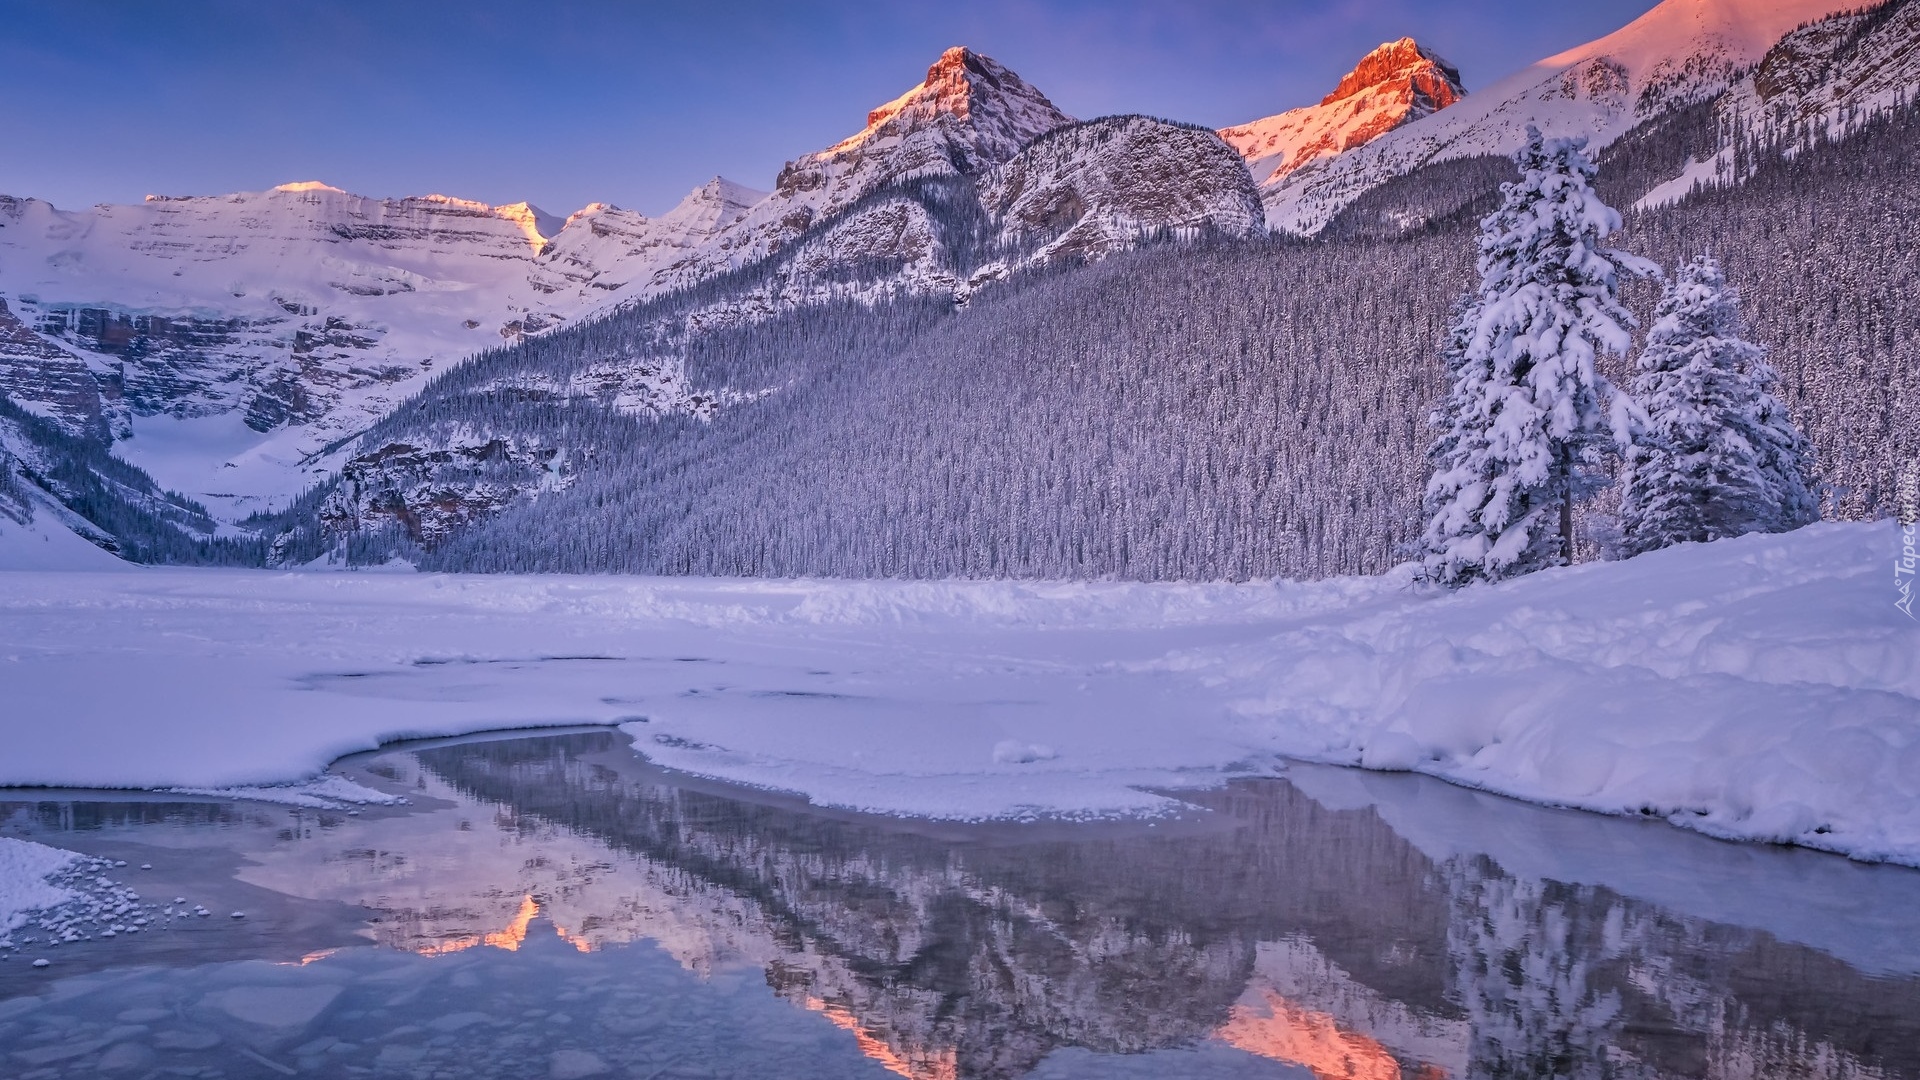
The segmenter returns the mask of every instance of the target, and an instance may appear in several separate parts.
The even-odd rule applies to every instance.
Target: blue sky
[[[1222,127],[1318,100],[1375,43],[1410,34],[1459,65],[1470,92],[1533,60],[1602,35],[1652,7],[1652,0],[1191,0],[1187,3],[965,0],[944,4],[721,0],[694,3],[389,0],[0,0],[0,101],[5,103],[0,193],[44,198],[64,207],[137,200],[146,193],[213,194],[314,178],[372,196],[440,192],[497,203],[527,199],[562,215],[594,199],[658,214],[714,173],[764,189],[786,159],[831,143],[860,128],[867,110],[917,83],[942,48],[965,43],[1007,64],[1077,117],[1136,111]]]

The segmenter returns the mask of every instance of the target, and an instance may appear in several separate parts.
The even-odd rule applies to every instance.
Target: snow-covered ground
[[[624,723],[645,754],[670,767],[870,811],[952,817],[1161,813],[1179,804],[1158,792],[1283,768],[1286,757],[1419,771],[1540,802],[1662,817],[1715,835],[1796,843],[1920,866],[1920,627],[1893,607],[1893,525],[1819,524],[1791,535],[1740,538],[1440,595],[1392,576],[1301,584],[944,583],[395,575],[143,569],[0,572],[0,784],[214,787],[290,781],[383,740],[524,725]]]

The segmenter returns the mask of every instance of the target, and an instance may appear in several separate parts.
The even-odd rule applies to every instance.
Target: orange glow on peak
[[[530,895],[526,895],[512,921],[503,930],[484,935],[483,942],[487,946],[516,952],[524,942],[531,922],[540,912],[539,903]]]
[[[1360,1033],[1341,1030],[1331,1015],[1301,1008],[1270,990],[1261,990],[1261,1005],[1235,1004],[1227,1021],[1213,1033],[1214,1037],[1238,1049],[1273,1060],[1306,1066],[1319,1080],[1402,1080],[1401,1064],[1384,1045]],[[1446,1071],[1425,1065],[1418,1076],[1444,1080]]]
[[[279,185],[272,189],[276,192],[289,193],[323,192],[345,194],[344,190],[317,180],[310,180],[287,183]]]
[[[808,1010],[819,1013],[832,1024],[853,1035],[860,1053],[880,1064],[889,1071],[908,1080],[957,1080],[957,1049],[946,1048],[930,1053],[911,1053],[903,1055],[868,1030],[843,1006],[809,996],[803,1003]]]
[[[414,951],[420,955],[429,956],[445,955],[463,951],[482,945],[511,952],[516,951],[525,943],[532,921],[541,914],[541,905],[531,894],[524,896],[514,915],[505,927],[500,930],[479,935],[468,935],[419,946]],[[556,924],[554,928],[558,937],[582,953],[591,952],[594,947],[591,941]]]

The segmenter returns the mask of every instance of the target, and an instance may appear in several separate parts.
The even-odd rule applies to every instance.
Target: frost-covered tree
[[[1582,139],[1547,139],[1530,127],[1527,144],[1516,156],[1522,179],[1502,186],[1503,204],[1481,223],[1478,295],[1461,312],[1450,337],[1451,388],[1434,420],[1445,432],[1434,446],[1434,470],[1424,499],[1429,518],[1422,542],[1426,576],[1449,586],[1507,578],[1572,560],[1572,505],[1597,483],[1591,472],[1615,441],[1616,429],[1601,401],[1613,391],[1595,365],[1599,352],[1626,353],[1635,321],[1617,297],[1623,274],[1641,275],[1654,269],[1642,259],[1603,246],[1622,221],[1592,190],[1595,168]]]
[[[1706,541],[1756,532],[1777,532],[1796,528],[1818,518],[1817,502],[1810,489],[1811,449],[1771,390],[1776,378],[1762,348],[1744,339],[1736,295],[1713,258],[1700,255],[1683,266],[1665,291],[1636,370],[1632,394],[1644,413],[1627,454],[1621,521],[1625,551],[1636,554],[1687,541]]]

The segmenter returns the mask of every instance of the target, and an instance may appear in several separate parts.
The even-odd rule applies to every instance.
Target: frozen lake
[[[93,876],[138,891],[117,913],[64,924],[83,938],[51,947],[37,925],[0,966],[0,1075],[528,1077],[1419,1077],[1527,1076],[1920,1078],[1920,872],[1802,851],[1723,843],[1653,823],[1542,809],[1411,776],[1306,766],[1188,796],[1193,812],[1159,822],[960,825],[853,815],[666,772],[636,755],[625,733],[598,729],[408,744],[342,761],[339,772],[410,803],[349,813],[175,796],[0,790],[0,833],[114,860]]]

